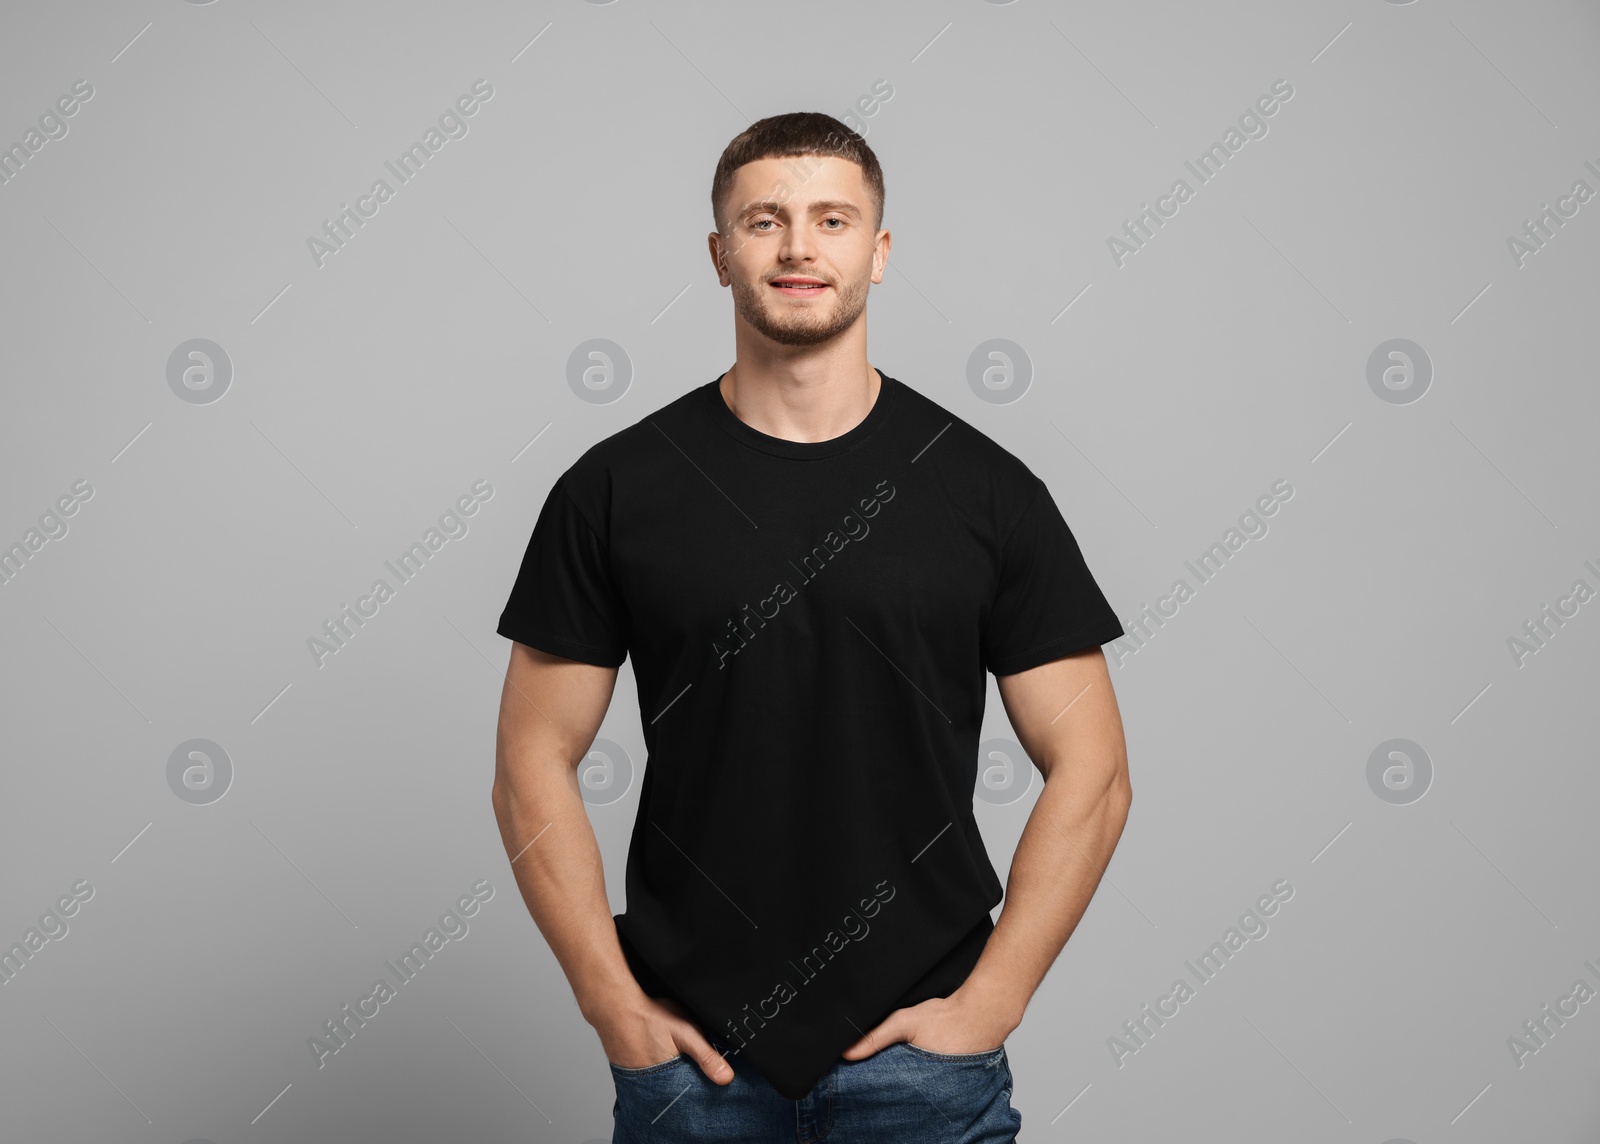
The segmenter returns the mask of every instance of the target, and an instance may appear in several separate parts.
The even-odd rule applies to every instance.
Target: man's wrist
[[[957,990],[962,1000],[980,1010],[998,1017],[1003,1017],[1013,1030],[1020,1025],[1030,997],[1026,992],[1017,989],[1015,985],[974,971]]]

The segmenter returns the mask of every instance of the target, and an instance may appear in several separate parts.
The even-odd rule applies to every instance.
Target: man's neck
[[[837,363],[819,360],[753,364],[741,358],[718,382],[722,398],[737,418],[758,431],[780,439],[797,442],[821,442],[842,436],[864,420],[878,399],[882,383],[878,371],[867,362],[864,353],[849,368],[839,368]]]

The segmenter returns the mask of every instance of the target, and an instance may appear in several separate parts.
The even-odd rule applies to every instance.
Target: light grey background
[[[81,479],[95,492],[0,592],[5,754],[0,946],[17,942],[81,879],[95,894],[0,992],[0,1097],[8,1141],[583,1141],[609,1137],[612,1091],[601,1048],[518,896],[489,806],[496,712],[508,646],[493,630],[549,483],[585,449],[731,364],[731,309],[706,256],[709,180],[722,146],[755,117],[808,108],[843,116],[881,80],[894,92],[858,118],[886,171],[890,270],[871,296],[870,360],[989,433],[1045,477],[1116,610],[1131,623],[1281,478],[1295,494],[1140,650],[1112,655],[1137,799],[1105,883],[1008,1044],[1026,1140],[1594,1141],[1600,1131],[1600,1004],[1589,1002],[1521,1066],[1507,1041],[1582,980],[1600,989],[1594,706],[1600,603],[1590,602],[1519,666],[1506,641],[1580,578],[1600,589],[1593,336],[1600,201],[1590,201],[1519,268],[1506,242],[1581,179],[1600,192],[1600,14],[1588,3],[1042,4],[261,3],[8,4],[0,15],[0,142],[18,141],[81,78],[95,93],[0,191],[3,303],[0,541],[9,547]],[[321,1069],[307,1042],[480,879],[495,890],[470,926]],[[306,243],[480,78],[495,92],[448,145],[319,269]],[[320,668],[306,643],[481,478],[495,491],[426,568]],[[1120,1066],[1109,1042],[1279,879],[1296,891],[1256,940]],[[1120,269],[1106,243],[1281,78],[1295,95]],[[225,798],[197,806],[168,786],[168,755],[191,738],[220,744],[234,767]],[[583,402],[567,384],[568,355],[591,337],[623,346],[634,375],[619,401]],[[166,379],[169,354],[196,337],[223,347],[235,376],[214,404],[181,401]],[[1422,346],[1434,375],[1420,401],[1391,404],[1368,386],[1368,355],[1396,337]],[[1419,744],[1434,768],[1425,797],[1395,805],[1368,786],[1368,757],[1391,738]],[[1022,400],[986,403],[968,385],[968,356],[995,337],[1020,345],[1033,371]],[[590,806],[616,910],[637,784],[618,801]],[[1038,786],[977,813],[1003,877]],[[625,667],[603,735],[644,763],[632,673]],[[984,739],[1013,738],[993,687]]]

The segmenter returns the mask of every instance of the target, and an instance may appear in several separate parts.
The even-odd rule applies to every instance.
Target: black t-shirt
[[[591,447],[549,489],[497,632],[558,656],[611,667],[632,656],[647,757],[626,866],[626,910],[614,918],[626,959],[647,994],[677,999],[706,1031],[742,1052],[786,1098],[800,1099],[849,1045],[894,1009],[954,992],[981,954],[1003,892],[972,814],[987,672],[1010,675],[1124,634],[1044,483],[1003,446],[881,370],[880,391],[864,421],[836,439],[803,444],[766,435],[736,418],[713,379]]]

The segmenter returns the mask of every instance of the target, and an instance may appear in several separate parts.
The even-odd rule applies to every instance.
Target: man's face
[[[721,231],[709,235],[712,256],[722,284],[731,287],[737,318],[778,344],[800,346],[824,343],[852,326],[864,313],[870,283],[880,282],[889,247],[889,232],[874,230],[876,207],[857,164],[834,156],[812,155],[755,161],[737,169],[732,187],[722,203]]]

